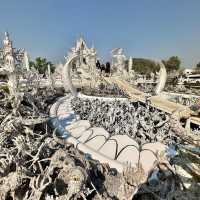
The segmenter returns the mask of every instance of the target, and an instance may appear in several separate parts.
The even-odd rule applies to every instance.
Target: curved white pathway
[[[64,140],[66,140],[66,142],[74,144],[75,147],[84,153],[89,154],[91,158],[99,160],[102,163],[108,163],[110,167],[115,168],[121,173],[127,164],[131,164],[133,166],[137,166],[140,161],[144,169],[146,174],[148,174],[157,158],[156,159],[156,154],[162,151],[166,151],[166,146],[160,143],[149,143],[144,145],[140,148],[136,141],[126,135],[117,135],[111,136],[104,128],[98,127],[92,127],[88,120],[79,120],[79,118],[74,112],[71,106],[72,95],[68,94],[68,96],[60,99],[53,105],[50,111],[50,117],[52,118],[52,122],[53,126],[59,130],[60,136]],[[78,97],[85,98],[89,98],[84,95]],[[113,99],[108,99],[104,98],[103,100],[115,100]]]

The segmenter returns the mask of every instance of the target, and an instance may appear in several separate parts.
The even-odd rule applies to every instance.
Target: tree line
[[[34,68],[41,74],[45,74],[46,70],[47,72],[48,66],[49,64],[50,68],[50,69],[52,73],[55,71],[55,66],[52,62],[47,60],[46,58],[38,57],[33,61],[29,61],[29,64],[30,68]]]
[[[141,58],[132,58],[132,69],[136,72],[142,74],[150,74],[151,72],[155,72],[154,73],[159,70],[159,66],[155,64],[152,60]],[[171,56],[170,58],[166,60],[162,60],[163,64],[164,64],[168,73],[179,72],[183,71],[184,69],[185,68],[181,67],[181,61],[179,57],[177,56]],[[200,61],[199,64],[198,62],[194,68],[196,71],[200,73]],[[128,66],[128,59],[126,62],[127,68]]]
[[[159,71],[159,66],[151,60],[150,59],[138,58],[132,58],[132,69],[136,72],[142,74],[149,74],[152,72],[156,73],[155,72]],[[55,71],[55,66],[52,62],[47,60],[46,58],[38,57],[33,61],[30,61],[29,64],[30,64],[30,68],[34,68],[37,69],[40,74],[45,74],[48,68],[48,64],[49,65],[52,73]],[[173,56],[166,60],[162,60],[162,61],[164,64],[168,73],[171,73],[177,71],[181,71],[181,61],[179,57],[177,56]],[[200,70],[200,61],[195,67],[199,72]],[[126,68],[128,68],[128,59],[126,62]]]
[[[159,71],[159,67],[156,63],[149,59],[139,58],[132,58],[132,69],[136,72],[142,74],[150,74],[151,72],[155,73],[155,72]],[[168,73],[171,72],[176,71],[180,69],[181,62],[178,56],[173,56],[166,60],[162,60],[162,61],[164,64]],[[128,64],[128,60],[126,63]]]

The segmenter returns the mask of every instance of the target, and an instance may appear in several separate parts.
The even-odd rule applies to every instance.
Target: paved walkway
[[[79,120],[79,118],[73,111],[71,106],[71,102],[72,96],[68,95],[67,97],[61,99],[53,105],[50,111],[50,116],[56,120],[56,123],[53,123],[55,128],[61,127],[60,136],[68,142],[73,144],[81,151],[89,155],[93,158],[98,160],[103,163],[108,163],[111,167],[115,168],[119,171],[122,172],[127,163],[131,164],[133,166],[138,166],[139,161],[141,163],[147,175],[148,174],[157,158],[156,156],[157,152],[165,151],[166,146],[160,143],[149,143],[144,145],[140,148],[136,141],[126,135],[117,135],[111,136],[104,128],[98,127],[92,127],[88,120]],[[84,98],[88,97],[84,95]]]
[[[107,82],[111,83],[110,84],[114,83],[116,84],[129,95],[130,98],[137,101],[145,102],[145,93],[134,88],[126,81],[125,80],[121,80],[118,78],[112,77],[108,77],[110,78],[105,78]],[[160,96],[153,96],[150,98],[151,104],[152,106],[158,109],[171,114],[174,111],[179,108],[186,108],[186,106],[176,103],[170,101]],[[198,117],[191,117],[191,122],[195,124],[200,125],[200,118]]]

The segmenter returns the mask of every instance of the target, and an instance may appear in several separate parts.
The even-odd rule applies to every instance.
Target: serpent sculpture
[[[163,61],[156,61],[155,63],[159,65],[160,67],[159,75],[159,79],[157,85],[156,84],[155,94],[158,95],[162,92],[165,86],[167,78],[167,74],[165,66],[162,62]]]
[[[78,58],[78,56],[79,55],[75,54],[71,56],[68,60],[66,64],[64,65],[63,70],[63,84],[66,91],[68,91],[70,89],[71,92],[74,97],[77,97],[78,94],[76,89],[73,85],[70,73],[71,73],[72,62]]]

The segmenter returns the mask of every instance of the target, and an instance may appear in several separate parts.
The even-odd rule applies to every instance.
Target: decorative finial
[[[83,34],[84,33],[80,33],[80,39],[84,39]]]
[[[9,34],[6,30],[5,35],[5,39],[3,41],[3,45],[6,46],[11,46],[12,48],[12,42],[9,37]]]
[[[29,58],[28,54],[25,50],[24,55],[24,63],[27,70],[28,71],[30,71]]]
[[[5,35],[6,36],[4,37],[9,38],[9,34],[6,30]]]
[[[93,41],[92,44],[91,48],[94,49],[95,49]]]

